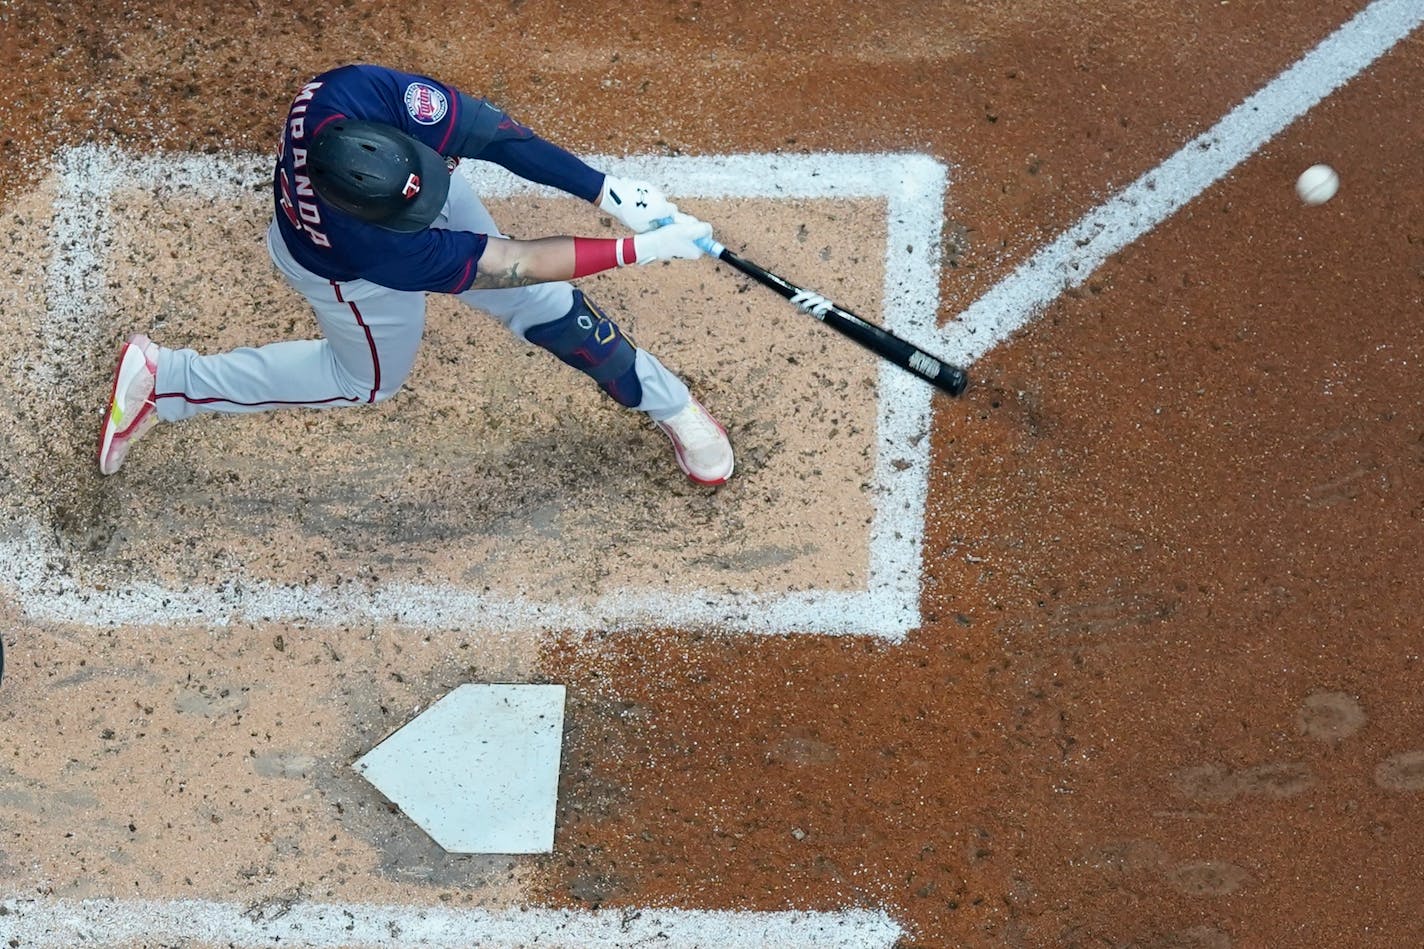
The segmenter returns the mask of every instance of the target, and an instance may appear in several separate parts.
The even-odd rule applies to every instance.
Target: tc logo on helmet
[[[418,175],[411,173],[402,189],[401,193],[406,200],[412,200],[421,191],[421,183]]]

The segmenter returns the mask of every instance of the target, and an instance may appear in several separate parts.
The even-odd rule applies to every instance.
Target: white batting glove
[[[711,225],[687,214],[678,213],[673,216],[673,221],[652,231],[636,235],[633,239],[636,256],[636,263],[640,265],[661,259],[696,259],[705,255],[705,250],[696,242],[710,237],[712,233]]]
[[[658,221],[674,217],[677,213],[677,206],[670,202],[656,186],[644,181],[623,179],[608,175],[605,180],[603,191],[598,203],[599,208],[614,217],[631,230],[640,233],[653,229]]]

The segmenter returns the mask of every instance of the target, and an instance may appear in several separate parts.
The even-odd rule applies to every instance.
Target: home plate
[[[468,684],[458,687],[358,759],[353,767],[449,853],[490,854],[549,853],[553,848],[558,776],[562,741],[565,686],[559,685]]]

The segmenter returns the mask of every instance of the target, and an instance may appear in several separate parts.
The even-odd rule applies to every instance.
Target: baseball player
[[[373,65],[348,65],[317,76],[297,93],[287,117],[272,183],[275,213],[266,238],[270,256],[283,277],[310,302],[324,338],[281,342],[212,355],[159,346],[141,333],[123,343],[98,447],[101,473],[117,472],[130,446],[158,421],[172,422],[206,412],[251,412],[290,406],[327,407],[378,402],[395,394],[412,369],[423,331],[426,292],[448,293],[500,320],[508,329],[588,375],[619,404],[645,412],[671,440],[678,466],[695,482],[716,486],[731,477],[735,460],[724,429],[657,358],[636,346],[604,312],[568,281],[617,267],[663,259],[696,259],[711,226],[679,211],[653,184],[609,176],[540,137],[491,104],[431,78]],[[491,161],[528,180],[589,200],[637,234],[626,238],[550,237],[532,240],[505,239],[466,179],[452,172],[461,157]]]

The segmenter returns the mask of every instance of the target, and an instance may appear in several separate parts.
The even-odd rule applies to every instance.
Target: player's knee
[[[548,350],[562,361],[593,378],[610,396],[624,406],[635,407],[642,402],[642,387],[636,373],[636,346],[596,305],[586,299],[581,291],[575,290],[573,306],[567,314],[559,319],[532,327],[525,332],[525,339]]]
[[[395,374],[388,372],[379,374],[349,371],[346,367],[336,365],[334,375],[341,398],[353,404],[366,404],[383,402],[395,396],[400,390],[408,373]]]

